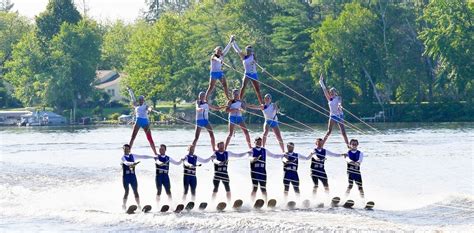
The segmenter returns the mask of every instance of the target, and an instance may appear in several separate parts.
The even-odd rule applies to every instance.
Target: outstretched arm
[[[341,154],[335,153],[330,151],[326,149],[326,154],[327,156],[336,157],[340,157],[343,155]]]
[[[257,110],[262,110],[262,106],[258,105],[250,104],[246,104],[246,107],[250,109]]]
[[[152,159],[157,158],[157,156],[145,155],[139,155],[133,154],[134,158],[139,159]]]
[[[225,106],[217,106],[209,104],[208,105],[211,110],[214,110],[218,111],[222,109],[224,109],[227,107]]]
[[[328,101],[330,100],[330,96],[324,83],[324,78],[322,74],[321,73],[319,83],[321,86],[323,90],[325,96]]]
[[[313,154],[312,153],[306,156],[305,155],[299,154],[300,159],[305,160],[309,160],[312,156]]]
[[[170,163],[175,165],[179,165],[184,161],[182,160],[177,160],[179,161],[172,159],[174,158],[169,157],[169,159]]]
[[[275,154],[268,150],[266,150],[266,155],[272,158],[276,158],[278,159],[284,157],[284,154]]]
[[[248,151],[246,152],[240,153],[236,153],[229,151],[227,151],[229,156],[229,157],[233,157],[237,158],[242,157],[246,155],[248,155]]]
[[[208,163],[213,157],[212,156],[208,158],[205,159],[198,156],[197,157],[197,161],[201,163]]]

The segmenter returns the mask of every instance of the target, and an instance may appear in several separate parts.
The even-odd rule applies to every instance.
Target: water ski
[[[288,209],[294,209],[296,205],[296,202],[294,201],[289,201],[287,204]]]
[[[332,207],[337,207],[340,202],[340,198],[338,197],[334,197],[333,199],[332,197],[331,204]]]
[[[352,208],[354,205],[355,204],[353,200],[348,200],[344,203],[343,207],[346,208]]]
[[[302,203],[303,207],[305,208],[309,208],[310,206],[310,200],[304,200]]]
[[[189,201],[185,207],[185,210],[189,211],[193,209],[195,205],[196,204],[192,201],[190,201],[190,203]]]
[[[216,208],[218,211],[222,211],[226,208],[227,204],[224,202],[220,202],[216,207]]]
[[[201,202],[198,208],[200,209],[198,210],[205,210],[206,209],[208,204],[206,202],[202,202],[202,204]]]
[[[147,213],[150,211],[151,211],[152,208],[151,205],[146,205],[142,208],[142,212]]]
[[[373,208],[375,204],[373,201],[370,201],[366,203],[365,209],[368,210],[373,210]]]
[[[233,206],[234,209],[238,209],[242,207],[243,203],[244,202],[240,199],[236,200],[235,199]]]
[[[257,199],[254,205],[255,210],[256,209],[259,209],[263,207],[264,204],[264,200],[262,199]]]
[[[163,205],[160,210],[160,212],[167,212],[169,209],[170,208],[169,205]]]
[[[274,208],[276,206],[277,202],[275,199],[270,199],[267,204],[267,207],[270,208]]]
[[[183,204],[179,204],[175,207],[177,208],[174,210],[175,213],[179,213],[184,209],[184,205]]]
[[[129,206],[129,207],[126,212],[128,214],[135,214],[135,210],[136,211],[138,207],[136,205],[133,205]]]

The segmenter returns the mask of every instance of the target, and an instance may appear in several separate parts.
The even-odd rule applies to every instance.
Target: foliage
[[[126,63],[128,52],[126,48],[134,29],[131,25],[127,25],[121,21],[116,21],[111,25],[107,26],[105,33],[103,36],[103,44],[101,48],[101,57],[99,67],[99,69],[106,70],[112,69],[121,71]]]
[[[183,73],[188,65],[189,61],[186,56],[187,52],[187,43],[185,40],[185,34],[180,26],[182,24],[177,15],[170,13],[162,16],[158,22],[153,25],[142,23],[132,36],[129,49],[130,51],[125,69],[130,78],[125,79],[125,84],[133,89],[136,95],[145,95],[155,103],[158,99],[163,100],[176,100],[182,95],[185,86],[175,82],[178,80],[182,82],[184,78]]]
[[[72,0],[49,0],[46,10],[36,17],[37,35],[40,40],[45,43],[52,39],[61,29],[61,25],[65,22],[72,24],[75,24],[81,20],[82,18],[80,14],[74,4]]]
[[[422,18],[429,25],[420,32],[420,38],[426,46],[425,53],[429,56],[439,60],[437,85],[452,91],[451,96],[458,100],[467,95],[469,96],[468,100],[472,101],[474,89],[474,82],[472,76],[474,73],[474,45],[473,41],[474,37],[474,7],[463,0],[433,0],[424,10]]]

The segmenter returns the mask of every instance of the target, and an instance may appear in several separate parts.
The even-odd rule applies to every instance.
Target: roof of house
[[[104,89],[111,86],[115,85],[120,82],[120,81],[122,78],[120,75],[118,78],[111,80],[113,81],[104,82],[100,84],[95,86],[98,89]]]
[[[95,81],[96,85],[112,81],[120,77],[120,75],[117,71],[113,70],[97,70],[96,73],[96,79]]]

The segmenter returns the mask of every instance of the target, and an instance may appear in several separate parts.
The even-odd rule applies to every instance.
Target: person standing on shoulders
[[[325,96],[328,102],[329,108],[329,112],[330,114],[328,124],[328,129],[326,134],[323,140],[323,146],[332,132],[332,127],[336,124],[339,126],[340,130],[347,147],[350,148],[347,135],[345,130],[344,123],[343,112],[342,101],[342,97],[338,95],[336,88],[330,88],[329,91],[325,87],[323,74],[322,76],[321,74],[319,82],[321,86]]]

